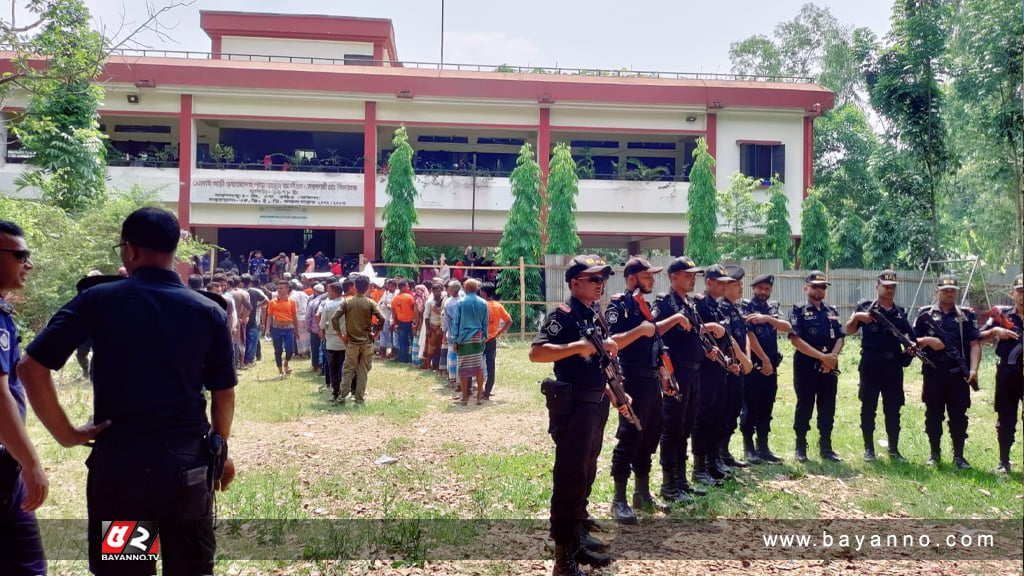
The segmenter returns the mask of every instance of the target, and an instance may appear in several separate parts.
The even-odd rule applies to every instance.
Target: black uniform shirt
[[[953,306],[948,314],[944,314],[938,305],[921,307],[914,325],[915,336],[919,338],[923,336],[931,336],[938,337],[943,340],[947,347],[951,346],[960,352],[968,369],[970,368],[970,342],[980,339],[980,332],[976,326],[976,319],[974,314],[969,308]],[[948,369],[957,368],[956,363],[945,350],[935,351],[930,348],[925,351],[931,359],[939,366],[944,366]],[[944,332],[945,339],[940,332]],[[936,330],[936,325],[941,330]]]
[[[802,305],[794,305],[790,318],[792,329],[791,334],[799,337],[812,347],[822,352],[831,353],[837,341],[843,338],[843,329],[838,320],[838,310],[832,306],[823,303],[819,309],[808,302]],[[798,351],[795,354],[796,358],[802,358],[806,361],[811,358]]]
[[[713,322],[721,324],[724,328],[727,322],[716,300],[706,292],[695,297],[696,304],[695,309],[703,323],[709,323]],[[731,357],[733,352],[729,341],[728,330],[725,337],[715,339],[719,349],[726,355]],[[708,359],[705,355],[702,361],[712,365],[717,365],[716,361]]]
[[[881,355],[889,354],[896,355],[904,354],[902,346],[897,338],[888,331],[878,321],[867,324],[859,324],[862,331],[862,356]],[[914,340],[913,329],[910,325],[905,309],[894,305],[892,309],[886,310],[881,306],[877,307],[901,333],[906,334]],[[873,303],[865,299],[856,306],[856,312],[867,312]]]
[[[656,320],[662,320],[681,312],[689,319],[692,325],[691,330],[686,331],[679,325],[674,326],[662,335],[662,341],[668,349],[670,357],[676,369],[685,366],[693,367],[699,365],[703,357],[699,334],[699,324],[693,311],[693,303],[688,297],[684,299],[674,292],[659,294],[652,310],[652,314]]]
[[[734,303],[723,297],[718,300],[719,307],[726,319],[726,329],[739,345],[740,349],[746,352],[747,346],[747,338],[748,328],[740,310]]]
[[[602,340],[606,335],[597,317],[598,311],[596,307],[588,307],[575,298],[571,297],[566,303],[561,305],[548,315],[532,343],[533,346],[548,344],[568,344],[579,340],[583,335],[583,330],[596,329],[602,336]],[[603,390],[606,382],[600,355],[596,354],[587,358],[577,355],[573,355],[554,362],[554,373],[557,380],[568,382],[585,389]]]
[[[616,294],[611,300],[605,311],[605,317],[610,335],[625,333],[646,321],[637,302],[628,294]],[[620,349],[618,354],[620,365],[624,368],[654,368],[658,366],[657,360],[658,356],[653,337],[641,336],[625,347]]]
[[[996,353],[999,358],[1001,364],[1009,364],[1020,365],[1022,360],[1022,350],[1024,350],[1024,339],[1018,340],[1006,339],[1008,340],[999,340],[996,346]],[[1020,335],[1024,326],[1024,320],[1016,311],[1016,307],[1000,307],[1004,315],[1014,324],[1017,334]],[[993,317],[989,319],[982,329],[982,332],[989,330],[997,325]]]
[[[99,285],[83,291],[54,315],[47,326],[25,350],[43,365],[53,370],[59,369],[82,342],[91,338],[93,348],[94,418],[97,423],[110,419],[112,424],[98,439],[127,435],[203,435],[209,431],[203,389],[222,390],[237,385],[232,358],[232,343],[224,310],[211,300],[185,286],[174,271],[153,268],[140,268],[129,279]]]
[[[778,351],[777,329],[770,323],[749,324],[749,329],[753,332],[764,352],[776,366],[781,357]],[[779,303],[774,301],[754,299],[743,299],[740,306],[742,314],[747,315],[757,313],[779,319]]]

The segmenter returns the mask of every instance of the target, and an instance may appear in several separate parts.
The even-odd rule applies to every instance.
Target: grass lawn
[[[293,377],[278,381],[269,352],[257,367],[241,374],[231,449],[239,473],[230,490],[217,498],[218,516],[223,519],[251,519],[255,522],[227,522],[225,530],[234,530],[232,557],[218,561],[217,574],[547,574],[551,569],[543,529],[520,534],[526,560],[424,561],[424,557],[369,555],[357,560],[323,560],[333,555],[353,557],[352,551],[335,542],[336,548],[306,548],[307,561],[242,559],[268,557],[268,546],[302,549],[288,524],[254,520],[464,519],[531,520],[542,526],[547,518],[553,445],[546,433],[547,416],[537,382],[551,372],[548,364],[531,364],[527,358],[528,342],[510,341],[498,353],[498,378],[493,401],[483,406],[451,404],[451,391],[433,374],[391,362],[374,363],[365,406],[335,406],[306,362],[295,360]],[[817,459],[816,430],[809,435],[812,461],[801,465],[793,459],[791,351],[786,345],[774,422],[773,449],[786,459],[783,464],[752,467],[693,505],[641,517],[650,524],[651,517],[677,519],[865,519],[896,522],[900,519],[996,519],[1021,521],[1024,516],[1020,429],[1010,477],[993,474],[997,459],[993,409],[994,353],[986,346],[979,393],[973,393],[966,456],[975,469],[961,472],[952,468],[948,435],[944,439],[944,463],[936,469],[923,466],[929,449],[924,434],[920,368],[916,362],[907,372],[901,451],[911,462],[902,465],[889,461],[880,445],[876,463],[863,463],[857,392],[858,339],[851,338],[842,357],[834,445],[845,461],[825,464]],[[688,556],[625,556],[598,574],[740,574],[785,572],[791,574],[1021,574],[1021,562],[997,559],[968,562],[958,558],[927,560],[685,560]],[[51,495],[38,514],[40,518],[85,518],[85,448],[61,449],[30,415],[30,432],[50,473]],[[607,518],[613,486],[608,472],[617,418],[610,417],[590,509],[595,516]],[[74,422],[83,422],[91,411],[91,388],[70,376],[78,367],[69,367],[61,377],[61,397]],[[394,541],[377,549],[408,548],[415,535],[383,532],[374,537]],[[87,574],[81,561],[53,561],[51,574]],[[885,438],[880,406],[875,438]],[[743,453],[739,434],[733,437],[733,454]],[[390,464],[374,463],[384,454],[398,460]],[[456,529],[473,532],[472,523],[455,523]],[[654,489],[660,478],[655,460]]]

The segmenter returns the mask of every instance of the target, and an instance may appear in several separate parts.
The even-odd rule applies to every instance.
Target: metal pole
[[[519,272],[520,294],[520,334],[526,334],[526,305],[525,303],[527,298],[525,276],[525,263],[523,257],[519,257]]]
[[[473,153],[472,172],[472,198],[471,221],[471,231],[475,231],[475,211],[476,189],[476,185],[477,169],[476,171],[477,154]]]

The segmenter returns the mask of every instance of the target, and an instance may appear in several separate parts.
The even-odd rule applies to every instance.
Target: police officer
[[[712,353],[701,359],[698,400],[699,405],[692,436],[694,463],[691,479],[694,483],[712,486],[721,486],[724,478],[731,471],[718,457],[718,445],[721,423],[725,413],[725,391],[727,371],[716,359],[717,354],[730,359],[733,355],[732,345],[724,324],[726,320],[716,300],[724,294],[724,285],[734,281],[721,265],[715,264],[705,270],[705,292],[695,297],[695,311],[699,320],[715,341],[716,345]]]
[[[969,387],[977,384],[977,372],[981,356],[980,333],[976,325],[974,313],[969,309],[955,304],[959,289],[956,277],[942,274],[938,279],[935,304],[921,308],[915,321],[914,328],[919,346],[930,349],[929,356],[937,366],[923,365],[923,382],[922,399],[925,404],[925,428],[930,442],[930,456],[926,464],[934,467],[940,462],[942,428],[945,412],[949,414],[949,430],[953,447],[954,465],[959,469],[969,469],[970,465],[964,457],[964,447],[967,436],[968,420],[967,411],[971,403]]]
[[[20,358],[20,341],[16,323],[12,317],[13,307],[4,297],[6,293],[24,288],[27,274],[34,268],[22,229],[12,222],[0,220],[0,574],[18,576],[33,576],[46,573],[46,564],[38,525],[34,512],[45,500],[48,490],[48,480],[25,428],[26,409],[24,389],[15,370]]]
[[[997,435],[999,447],[999,462],[996,472],[1002,474],[1009,474],[1011,470],[1009,454],[1014,440],[1018,409],[1024,399],[1024,370],[1022,370],[1022,352],[1024,352],[1024,342],[1021,338],[1024,327],[1024,275],[1018,274],[1013,281],[1011,293],[1015,306],[998,308],[999,318],[991,316],[981,331],[984,337],[992,339],[997,342],[996,351],[998,362],[996,370],[995,403],[995,410],[997,414]]]
[[[768,438],[773,409],[778,389],[777,369],[782,360],[782,355],[778,350],[777,332],[788,333],[791,329],[790,323],[779,317],[779,304],[775,301],[770,301],[774,280],[773,274],[761,274],[752,281],[753,298],[741,300],[741,309],[754,337],[751,341],[751,349],[757,360],[752,371],[744,377],[744,410],[741,416],[740,428],[743,435],[745,456],[748,462],[778,463],[783,461],[771,451]]]
[[[903,370],[912,360],[913,349],[905,350],[898,339],[873,318],[871,311],[884,315],[900,332],[912,338],[913,330],[909,323],[905,309],[894,304],[897,282],[895,271],[885,270],[878,275],[876,285],[876,301],[866,300],[860,302],[845,325],[845,334],[853,336],[859,329],[863,330],[861,350],[859,396],[861,403],[861,426],[864,444],[864,462],[875,461],[874,438],[875,419],[879,395],[882,399],[886,433],[888,437],[888,450],[890,458],[898,462],[907,462],[898,450],[900,429],[900,410],[905,401],[903,385]]]
[[[659,492],[662,499],[669,502],[693,503],[692,495],[707,495],[705,490],[692,487],[686,478],[687,445],[696,417],[698,402],[700,367],[703,356],[699,332],[701,326],[694,312],[694,303],[688,294],[693,290],[697,273],[703,272],[690,257],[682,256],[672,260],[667,269],[670,280],[671,292],[659,294],[652,312],[657,321],[657,326],[669,354],[679,388],[675,400],[667,400],[663,402],[662,432],[660,440],[660,461],[664,478]]]
[[[619,347],[607,336],[597,305],[612,270],[601,257],[581,254],[570,261],[564,276],[572,296],[547,317],[532,344],[529,355],[531,362],[554,362],[555,380],[545,384],[549,417],[549,431],[556,445],[551,502],[550,534],[557,548],[553,576],[581,576],[578,561],[585,560],[597,565],[611,562],[606,555],[597,556],[594,549],[604,545],[584,531],[588,500],[596,474],[598,457],[601,451],[603,430],[607,421],[610,396],[600,354],[584,333],[595,330],[602,335],[605,353],[615,356]]]
[[[638,520],[626,500],[626,489],[631,472],[635,474],[633,508],[653,510],[656,505],[649,491],[649,478],[653,454],[657,449],[661,433],[662,401],[662,386],[658,368],[658,353],[654,341],[655,324],[646,320],[634,296],[639,290],[639,297],[653,292],[654,274],[661,272],[664,268],[652,266],[645,258],[633,257],[626,262],[624,269],[626,292],[614,295],[604,313],[610,335],[618,346],[625,390],[632,398],[634,412],[642,423],[643,430],[639,430],[624,417],[620,418],[616,436],[618,441],[612,453],[611,475],[614,481],[615,491],[611,506],[612,516],[620,523],[635,524]]]
[[[744,268],[732,265],[726,267],[727,274],[733,281],[724,284],[722,295],[719,299],[719,306],[726,320],[726,328],[734,345],[736,359],[740,361],[741,369],[726,375],[726,399],[724,403],[724,417],[721,421],[718,444],[718,459],[726,466],[734,468],[746,468],[749,464],[736,458],[730,453],[729,445],[731,438],[737,427],[738,419],[743,411],[744,377],[753,368],[747,353],[748,345],[748,327],[737,304],[742,300],[742,280],[745,275]],[[760,463],[759,458],[753,463]]]
[[[59,402],[50,372],[60,368],[80,343],[91,337],[93,344],[94,418],[107,428],[95,436],[95,445],[88,459],[87,501],[90,570],[96,574],[155,574],[155,561],[114,562],[101,560],[102,520],[158,520],[164,574],[187,575],[212,574],[215,544],[212,526],[211,482],[225,489],[235,474],[230,459],[223,463],[223,476],[215,478],[211,471],[211,433],[227,439],[233,415],[235,372],[232,361],[232,343],[223,307],[183,285],[173,268],[180,230],[174,215],[162,209],[149,207],[130,213],[121,227],[120,256],[131,277],[87,288],[55,314],[48,325],[29,346],[19,369],[36,415],[62,446],[79,446],[96,434],[96,426],[73,427]],[[204,388],[211,391],[211,421],[207,419]]]
[[[802,463],[807,461],[807,433],[810,428],[810,418],[817,405],[817,426],[819,433],[819,455],[825,460],[840,462],[841,458],[833,449],[831,440],[836,402],[838,378],[838,358],[844,344],[843,329],[838,320],[838,311],[833,306],[825,304],[824,300],[829,283],[825,274],[819,271],[813,271],[806,277],[804,289],[807,300],[806,304],[794,306],[789,319],[792,328],[789,337],[796,350],[794,358],[794,387],[797,399],[794,420],[796,443],[795,458]]]

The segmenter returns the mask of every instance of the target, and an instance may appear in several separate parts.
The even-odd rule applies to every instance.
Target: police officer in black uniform
[[[694,483],[721,487],[724,477],[732,471],[718,458],[718,444],[722,420],[725,414],[725,391],[727,371],[713,358],[717,353],[731,359],[733,354],[731,341],[724,325],[726,321],[717,300],[723,293],[725,283],[734,281],[721,265],[715,264],[705,270],[705,293],[695,296],[695,313],[716,342],[716,348],[711,356],[705,356],[701,361],[698,400],[699,405],[692,436],[694,463],[691,479]]]
[[[612,270],[601,257],[581,254],[570,261],[565,274],[571,295],[568,301],[549,314],[532,344],[529,356],[532,362],[554,362],[555,381],[546,381],[544,387],[549,413],[549,431],[556,445],[551,502],[550,534],[557,548],[553,576],[581,576],[578,560],[590,560],[592,564],[608,564],[608,556],[600,557],[583,543],[588,540],[598,547],[602,544],[584,531],[588,499],[596,474],[598,457],[601,451],[603,432],[608,417],[609,397],[604,370],[598,351],[584,333],[595,330],[604,337],[604,349],[611,356],[617,355],[617,344],[607,336],[597,305]]]
[[[722,295],[719,299],[719,306],[726,319],[725,325],[734,344],[735,356],[740,362],[741,369],[726,375],[726,386],[725,414],[721,422],[718,445],[718,459],[726,466],[734,468],[746,468],[749,464],[735,458],[731,453],[729,447],[731,438],[737,427],[738,420],[744,410],[743,404],[745,375],[751,371],[752,367],[747,350],[748,346],[748,329],[746,321],[737,305],[742,299],[742,280],[745,275],[744,269],[740,266],[730,265],[725,268],[733,282],[725,283]],[[753,463],[760,463],[759,458]]]
[[[878,276],[876,284],[876,300],[865,300],[860,302],[845,325],[845,334],[852,335],[862,328],[863,332],[861,350],[859,396],[861,403],[861,426],[864,444],[864,462],[875,461],[874,439],[875,419],[879,395],[881,395],[890,458],[898,462],[907,462],[898,450],[900,429],[900,410],[905,401],[903,385],[903,370],[912,360],[913,349],[905,350],[898,339],[875,320],[870,311],[882,314],[902,333],[913,339],[913,331],[904,308],[895,305],[894,299],[898,282],[894,270],[884,270]]]
[[[838,320],[838,311],[833,306],[825,304],[824,300],[829,283],[825,274],[819,271],[812,271],[806,278],[804,289],[808,303],[794,306],[789,319],[792,328],[789,337],[797,351],[794,357],[794,387],[797,398],[794,420],[794,429],[796,436],[795,458],[802,463],[807,461],[807,433],[810,428],[810,418],[817,405],[817,426],[819,433],[819,453],[822,459],[837,462],[842,460],[833,449],[831,438],[834,422],[838,380],[838,358],[844,344],[843,329]]]
[[[619,347],[619,356],[624,378],[624,390],[631,396],[635,413],[641,422],[643,429],[639,430],[624,417],[620,418],[616,436],[618,440],[612,454],[611,475],[614,481],[615,491],[611,506],[612,517],[623,524],[635,524],[638,520],[626,500],[626,489],[631,472],[636,475],[632,507],[652,511],[656,505],[649,491],[649,478],[653,454],[657,449],[661,433],[662,403],[662,386],[658,368],[658,354],[653,337],[656,325],[646,320],[634,295],[638,289],[642,295],[653,292],[654,276],[664,268],[652,266],[645,258],[633,257],[627,261],[624,270],[626,292],[614,295],[604,313],[610,335]]]
[[[997,416],[997,435],[999,447],[999,462],[996,472],[1002,474],[1009,474],[1011,467],[1009,454],[1014,440],[1018,410],[1024,398],[1024,368],[1022,362],[1024,343],[1022,336],[1024,329],[1024,275],[1018,274],[1013,281],[1011,295],[1014,301],[1014,306],[997,308],[982,329],[982,335],[997,342],[996,351],[998,362],[996,370],[995,409]]]
[[[751,349],[757,360],[752,371],[744,377],[744,410],[741,416],[740,428],[744,438],[745,457],[748,462],[778,463],[783,461],[771,451],[768,438],[773,409],[778,389],[778,378],[777,369],[783,358],[778,348],[777,332],[788,333],[791,329],[790,323],[779,317],[779,303],[770,299],[774,281],[773,274],[763,274],[756,277],[751,284],[754,294],[754,298],[741,300],[741,309],[755,338],[751,340]]]
[[[74,429],[58,401],[50,371],[59,369],[82,341],[93,339],[94,420],[110,426],[97,435],[88,465],[87,497],[90,570],[96,574],[155,574],[155,561],[103,561],[100,556],[103,520],[158,520],[164,574],[190,576],[212,574],[215,546],[213,530],[211,483],[225,489],[235,473],[229,458],[219,479],[212,473],[211,434],[227,439],[233,415],[235,372],[232,361],[232,346],[224,309],[211,300],[184,286],[174,268],[174,254],[181,234],[174,214],[158,208],[142,208],[129,215],[122,225],[119,249],[130,278],[87,288],[55,314],[48,325],[29,346],[19,369],[35,413],[60,444],[73,447],[87,441],[89,425]],[[207,419],[204,389],[211,391],[211,420]]]
[[[694,289],[696,274],[704,272],[691,258],[682,255],[671,262],[666,270],[670,278],[671,292],[659,294],[652,312],[657,322],[658,329],[667,348],[679,389],[676,393],[675,400],[667,399],[663,402],[662,432],[660,440],[660,463],[664,474],[660,494],[662,499],[669,502],[693,503],[692,495],[707,495],[705,490],[692,487],[686,478],[686,467],[688,443],[696,417],[698,402],[700,369],[703,353],[698,332],[701,328],[694,311],[694,303],[688,294]]]
[[[920,309],[914,325],[914,330],[920,347],[930,349],[929,356],[937,367],[923,366],[923,382],[922,399],[925,404],[925,428],[930,442],[930,456],[926,464],[933,466],[938,465],[941,458],[942,423],[947,412],[949,416],[949,430],[953,447],[954,465],[959,469],[969,469],[970,465],[964,457],[964,447],[967,436],[968,421],[967,410],[971,406],[970,387],[977,384],[977,372],[981,357],[980,335],[973,312],[968,308],[956,305],[959,288],[957,280],[953,275],[944,275],[939,278],[936,289],[936,303]]]

